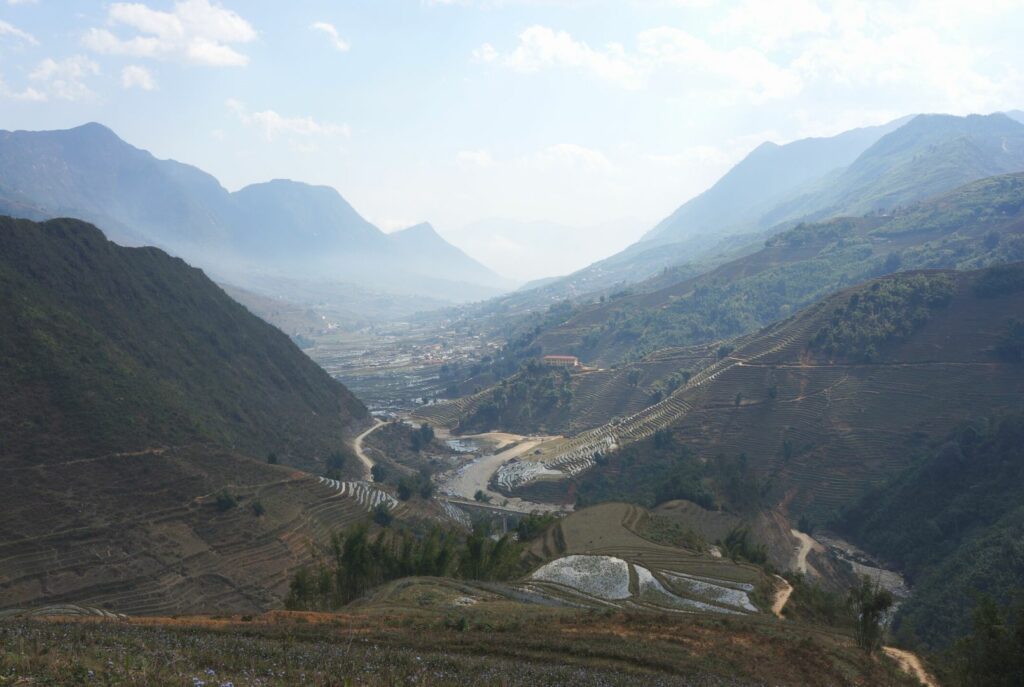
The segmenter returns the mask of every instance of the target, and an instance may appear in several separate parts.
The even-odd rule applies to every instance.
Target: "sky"
[[[231,190],[274,177],[334,186],[365,217],[387,231],[424,221],[504,275],[523,280],[569,271],[628,245],[689,198],[706,188],[759,143],[828,135],[918,112],[989,112],[1024,107],[1024,2],[1003,0],[866,2],[801,0],[404,0],[150,0],[134,3],[75,0],[0,0],[0,129],[53,129],[100,121],[134,146],[205,169]],[[558,232],[559,255],[551,256],[550,232]]]

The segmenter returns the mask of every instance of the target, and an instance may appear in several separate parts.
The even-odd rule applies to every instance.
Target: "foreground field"
[[[422,582],[343,614],[273,613],[253,618],[139,618],[124,620],[57,618],[46,620],[13,619],[0,623],[0,683],[9,684],[208,685],[444,685],[467,684],[516,685],[696,685],[706,686],[789,685],[911,685],[891,658],[866,658],[846,636],[769,619],[678,617],[531,607],[505,602],[468,607]]]

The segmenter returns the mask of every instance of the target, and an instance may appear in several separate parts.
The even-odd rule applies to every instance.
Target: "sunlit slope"
[[[587,481],[589,474],[623,471],[622,482],[628,485],[630,470],[657,471],[658,465],[626,465],[615,462],[613,448],[648,440],[656,431],[667,429],[702,460],[744,454],[762,484],[764,505],[785,503],[794,511],[823,515],[855,498],[868,486],[893,475],[907,465],[907,443],[942,434],[960,419],[1016,406],[1024,392],[1024,368],[999,356],[997,348],[1010,331],[1012,319],[1024,311],[1023,265],[1019,265],[973,272],[935,271],[894,275],[848,290],[815,304],[788,320],[734,342],[734,348],[661,401],[637,413],[545,447],[535,462]],[[496,483],[513,492],[534,481],[538,473],[522,463],[499,470]],[[597,466],[595,458],[611,454],[613,459]]]

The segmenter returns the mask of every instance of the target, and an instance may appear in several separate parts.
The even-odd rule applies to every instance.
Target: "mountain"
[[[4,217],[0,219],[0,417],[0,476],[6,485],[0,536],[0,606],[77,602],[129,613],[225,610],[249,612],[280,604],[292,571],[310,560],[309,542],[324,541],[328,530],[366,517],[366,509],[297,468],[323,473],[328,457],[338,454],[346,475],[362,475],[362,468],[344,446],[370,420],[364,405],[301,352],[283,333],[249,313],[196,269],[156,248],[125,248],[108,241],[97,228],[76,220],[52,220],[41,224]]]
[[[782,146],[764,143],[705,192],[682,206],[638,241],[621,252],[537,290],[531,302],[535,307],[559,298],[597,294],[635,284],[666,270],[676,269],[682,279],[722,263],[798,222],[885,211],[931,197],[981,178],[1024,170],[1024,124],[999,113],[985,116],[922,115],[901,119],[880,127],[853,130],[831,138],[801,140]],[[527,301],[531,295],[515,294],[516,300]]]
[[[391,245],[391,249],[397,260],[407,266],[407,270],[412,273],[436,273],[457,276],[458,280],[478,284],[492,284],[504,289],[513,289],[516,282],[496,275],[493,271],[472,259],[460,249],[444,240],[429,223],[422,223],[388,234],[387,238]]]
[[[765,240],[758,248],[701,273],[661,275],[597,301],[549,309],[543,318],[526,319],[491,367],[499,378],[517,370],[522,362],[542,354],[578,355],[586,364],[611,368],[624,363],[643,365],[652,357],[663,357],[663,351],[698,347],[750,332],[790,316],[794,311],[853,284],[899,270],[930,268],[975,269],[1001,263],[1024,260],[1024,173],[987,178],[884,216],[876,214],[803,224]],[[659,381],[646,375],[639,389],[625,386],[625,368],[600,373],[619,376],[619,380],[585,403],[577,400],[572,411],[549,418],[550,432],[579,431],[578,418],[591,415],[583,410],[593,403],[598,407],[639,410],[647,397],[642,391]],[[463,393],[495,382],[482,376],[461,386]]]
[[[153,244],[164,247],[173,244],[188,252],[207,245],[222,245],[230,239],[232,211],[229,195],[213,177],[193,167],[172,161],[160,161],[147,152],[124,143],[109,129],[95,122],[69,130],[53,131],[0,131],[0,207],[6,211],[24,207],[23,215],[38,219],[57,216],[76,216],[104,227],[112,239],[127,245]]]
[[[854,129],[832,137],[803,139],[782,145],[766,142],[759,146],[706,191],[687,202],[643,236],[640,243],[654,241],[662,243],[676,242],[695,235],[711,232],[722,234],[736,227],[755,224],[760,216],[774,204],[806,184],[849,165],[882,137],[907,123],[905,118],[884,125]]]
[[[387,250],[387,237],[366,220],[334,189],[326,186],[313,186],[289,180],[279,179],[263,183],[253,184],[231,194],[239,215],[238,234],[234,238],[235,250],[262,261],[278,260],[282,256],[294,264],[320,263],[325,256],[340,257],[350,254],[364,254],[369,257]]]
[[[998,113],[984,116],[919,115],[903,126],[881,138],[841,172],[766,213],[760,222],[769,225],[800,219],[804,220],[888,210],[940,193],[980,178],[1024,170],[1024,125],[1003,114]]]
[[[394,241],[358,214],[346,200],[332,188],[284,180],[255,184],[230,194],[211,176],[192,166],[157,158],[120,140],[111,130],[94,123],[63,131],[0,132],[0,211],[35,219],[74,215],[104,228],[110,238],[125,245],[155,245],[178,255],[236,285],[266,293],[276,291],[267,280],[288,278],[320,283],[352,283],[390,293],[438,297],[452,302],[496,296],[508,282],[440,239],[425,245],[418,261],[411,261]]]

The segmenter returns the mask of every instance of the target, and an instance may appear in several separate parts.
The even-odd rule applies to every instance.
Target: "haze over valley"
[[[249,3],[207,0],[85,3],[74,12],[44,0],[5,3],[0,10],[0,560],[0,683],[20,684],[223,685],[1021,685],[1024,669],[1024,88],[1020,75],[1022,9],[1011,3],[755,3],[511,2]]]

